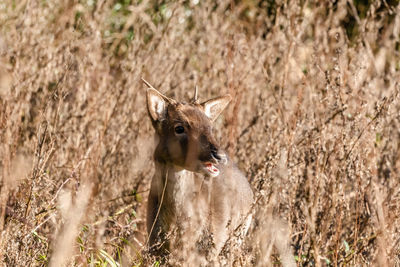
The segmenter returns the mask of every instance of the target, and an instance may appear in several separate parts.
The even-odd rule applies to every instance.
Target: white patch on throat
[[[193,196],[193,192],[195,188],[193,181],[193,173],[187,170],[174,166],[169,175],[169,178],[171,178],[171,183],[173,183],[173,195],[175,200],[175,204],[177,209],[176,212],[181,215],[190,216],[193,214],[193,210],[189,200],[191,200]]]

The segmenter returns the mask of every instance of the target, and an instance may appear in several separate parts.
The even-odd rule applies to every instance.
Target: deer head
[[[195,172],[200,172],[215,177],[220,173],[220,164],[227,162],[225,153],[221,151],[219,145],[214,136],[212,124],[229,103],[232,98],[228,95],[215,98],[198,104],[197,97],[197,88],[194,99],[189,103],[178,102],[163,95],[146,82],[147,85],[152,88],[147,89],[147,108],[153,125],[160,140],[155,153],[155,160],[167,164],[171,164],[180,168]]]

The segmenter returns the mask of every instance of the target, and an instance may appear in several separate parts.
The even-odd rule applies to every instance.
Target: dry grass
[[[3,266],[116,266],[138,266],[158,264],[146,254],[145,208],[149,182],[153,173],[152,152],[154,147],[153,132],[145,108],[145,87],[140,80],[142,76],[164,93],[178,99],[190,99],[194,86],[199,85],[199,96],[203,100],[226,92],[236,97],[224,117],[217,121],[218,135],[251,183],[257,198],[253,211],[256,218],[243,248],[226,248],[220,262],[235,266],[255,266],[290,265],[307,266],[348,265],[400,266],[400,83],[400,4],[396,1],[375,1],[370,6],[359,1],[186,1],[180,3],[151,1],[20,1],[4,0],[0,4],[0,255]]]

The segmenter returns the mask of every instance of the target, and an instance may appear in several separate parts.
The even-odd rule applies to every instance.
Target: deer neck
[[[194,173],[176,166],[166,163],[156,162],[156,174],[160,183],[159,189],[159,199],[164,193],[163,201],[166,205],[170,205],[178,209],[182,207],[188,199],[193,199],[193,196],[196,192],[196,188],[198,188]]]

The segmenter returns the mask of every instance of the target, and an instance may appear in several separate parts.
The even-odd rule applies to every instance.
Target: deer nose
[[[221,160],[221,157],[216,150],[211,150],[211,154],[213,158],[219,161]]]
[[[210,145],[211,154],[212,158],[221,163],[225,163],[224,164],[227,162],[227,158],[225,154],[225,153],[222,152],[222,153],[218,151],[218,150],[214,145]]]
[[[209,145],[210,152],[212,156],[212,157],[218,161],[222,159],[221,158],[219,154],[218,155],[218,150],[212,143],[210,144]]]

